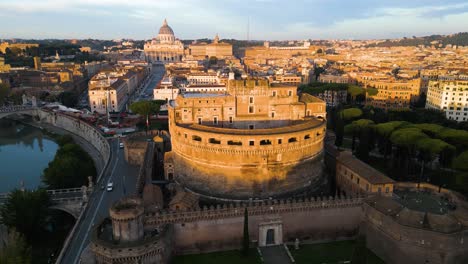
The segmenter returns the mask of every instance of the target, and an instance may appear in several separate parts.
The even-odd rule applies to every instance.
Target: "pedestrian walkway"
[[[283,245],[275,245],[277,246],[261,247],[260,246],[260,250],[265,264],[287,264],[292,263]]]

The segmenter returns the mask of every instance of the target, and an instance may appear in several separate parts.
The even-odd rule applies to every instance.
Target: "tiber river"
[[[16,188],[20,188],[23,181],[24,187],[28,189],[34,189],[41,185],[41,174],[48,164],[54,158],[55,154],[58,149],[58,145],[49,137],[43,133],[40,129],[9,120],[0,120],[0,193],[8,192]]]

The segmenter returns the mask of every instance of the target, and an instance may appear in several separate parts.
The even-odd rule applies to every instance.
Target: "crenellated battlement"
[[[194,222],[204,220],[209,220],[230,218],[243,217],[244,211],[246,207],[250,216],[261,215],[261,216],[268,215],[290,213],[331,208],[341,208],[358,207],[363,204],[364,198],[360,197],[354,198],[317,197],[304,199],[271,200],[259,202],[252,201],[247,203],[234,203],[207,207],[207,205],[199,210],[187,211],[165,211],[145,214],[145,226],[156,226],[169,223],[179,223]]]

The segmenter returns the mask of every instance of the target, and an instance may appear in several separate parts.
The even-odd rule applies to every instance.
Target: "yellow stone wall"
[[[322,118],[316,118],[319,108],[325,111],[324,102],[319,100],[307,103],[299,102],[295,86],[270,86],[265,80],[247,80],[245,81],[233,81],[228,84],[228,95],[181,95],[169,106],[169,128],[171,136],[172,150],[166,157],[166,167],[172,170],[166,173],[167,179],[173,179],[182,185],[200,194],[224,198],[243,199],[254,197],[266,198],[306,188],[319,181],[322,175],[322,162],[323,142],[326,130],[326,121]]]

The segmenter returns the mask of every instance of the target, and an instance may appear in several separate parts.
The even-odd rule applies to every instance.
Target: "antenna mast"
[[[250,41],[250,16],[248,16],[247,27],[247,41]]]

